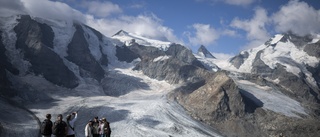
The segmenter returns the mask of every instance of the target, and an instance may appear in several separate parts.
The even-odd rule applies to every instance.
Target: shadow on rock
[[[243,101],[245,104],[245,112],[250,113],[254,113],[255,110],[260,107],[263,107],[263,102],[261,101],[252,94],[244,90],[240,90],[240,93],[243,99]]]

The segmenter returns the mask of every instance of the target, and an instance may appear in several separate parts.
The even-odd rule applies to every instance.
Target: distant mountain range
[[[107,37],[96,30],[83,24],[70,22],[49,20],[23,15],[0,18],[0,91],[1,98],[11,99],[17,96],[26,101],[33,101],[34,92],[29,92],[28,85],[20,82],[23,77],[31,75],[37,77],[41,77],[61,88],[71,89],[92,80],[98,83],[103,87],[108,87],[108,72],[110,68],[116,67],[120,64],[133,64],[134,68],[151,78],[164,81],[180,86],[168,95],[169,99],[177,101],[194,118],[213,127],[226,136],[278,136],[282,134],[288,136],[318,136],[320,132],[320,40],[311,36],[299,36],[289,33],[276,35],[259,47],[244,51],[229,60],[220,60],[214,57],[204,46],[200,46],[198,52],[194,53],[189,49],[182,45],[170,42],[150,39],[121,30],[111,37]],[[114,93],[109,93],[105,90],[107,95],[114,95]]]

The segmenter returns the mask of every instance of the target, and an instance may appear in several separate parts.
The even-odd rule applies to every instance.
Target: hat
[[[102,121],[106,121],[106,118],[102,118]]]

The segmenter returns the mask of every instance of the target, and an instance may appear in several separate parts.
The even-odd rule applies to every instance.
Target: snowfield
[[[263,104],[262,108],[265,109],[273,111],[277,113],[279,113],[289,117],[294,117],[301,118],[302,115],[306,116],[308,115],[305,110],[303,106],[297,101],[285,95],[279,91],[275,88],[267,86],[261,86],[246,80],[241,80],[236,77],[237,76],[232,76],[239,88],[245,90],[241,92],[248,97],[251,97],[252,101],[257,99],[263,103]]]
[[[71,112],[78,111],[78,118],[75,124],[76,137],[84,137],[84,128],[88,121],[97,115],[99,118],[106,117],[110,123],[113,137],[147,137],[182,136],[180,137],[193,136],[221,136],[210,127],[196,121],[189,116],[187,114],[183,108],[174,102],[166,100],[166,94],[176,87],[163,81],[159,81],[149,78],[141,73],[130,69],[115,69],[108,75],[115,75],[121,80],[117,82],[116,88],[111,88],[121,91],[127,91],[126,94],[118,96],[106,96],[101,87],[97,86],[97,83],[93,82],[89,85],[81,85],[74,90],[64,89],[58,88],[42,78],[36,78],[33,76],[22,78],[22,81],[32,85],[31,87],[37,87],[41,90],[45,91],[47,95],[53,98],[51,101],[44,101],[34,104],[27,105],[28,110],[29,109],[42,121],[47,113],[51,113],[53,115],[52,120],[55,120],[57,115],[61,113],[65,116]],[[138,81],[127,83],[125,79],[129,79],[131,77],[136,77]],[[26,124],[29,125],[34,124],[34,121],[30,121]],[[39,127],[34,127],[34,130],[30,130],[30,132],[34,132]],[[36,79],[31,82],[30,79]],[[109,91],[113,93],[117,91]]]
[[[116,34],[117,35],[112,36],[112,38],[119,40],[125,44],[126,46],[130,46],[131,41],[134,39],[136,43],[139,43],[140,45],[149,46],[155,47],[161,50],[166,51],[172,43],[171,42],[163,41],[152,39],[147,38],[137,35],[133,33],[129,33],[122,30],[121,31]]]

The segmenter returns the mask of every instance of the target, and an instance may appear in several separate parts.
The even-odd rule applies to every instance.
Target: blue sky
[[[275,34],[291,31],[299,35],[313,34],[315,36],[320,33],[320,0],[107,0],[57,0],[53,1],[45,0],[12,0],[11,3],[0,0],[0,12],[2,13],[18,9],[22,12],[36,16],[57,19],[69,19],[78,20],[98,30],[107,36],[111,36],[119,30],[122,29],[129,32],[138,34],[146,37],[180,43],[190,48],[196,53],[199,46],[203,45],[218,56],[238,54],[240,51],[256,47],[262,44]]]

